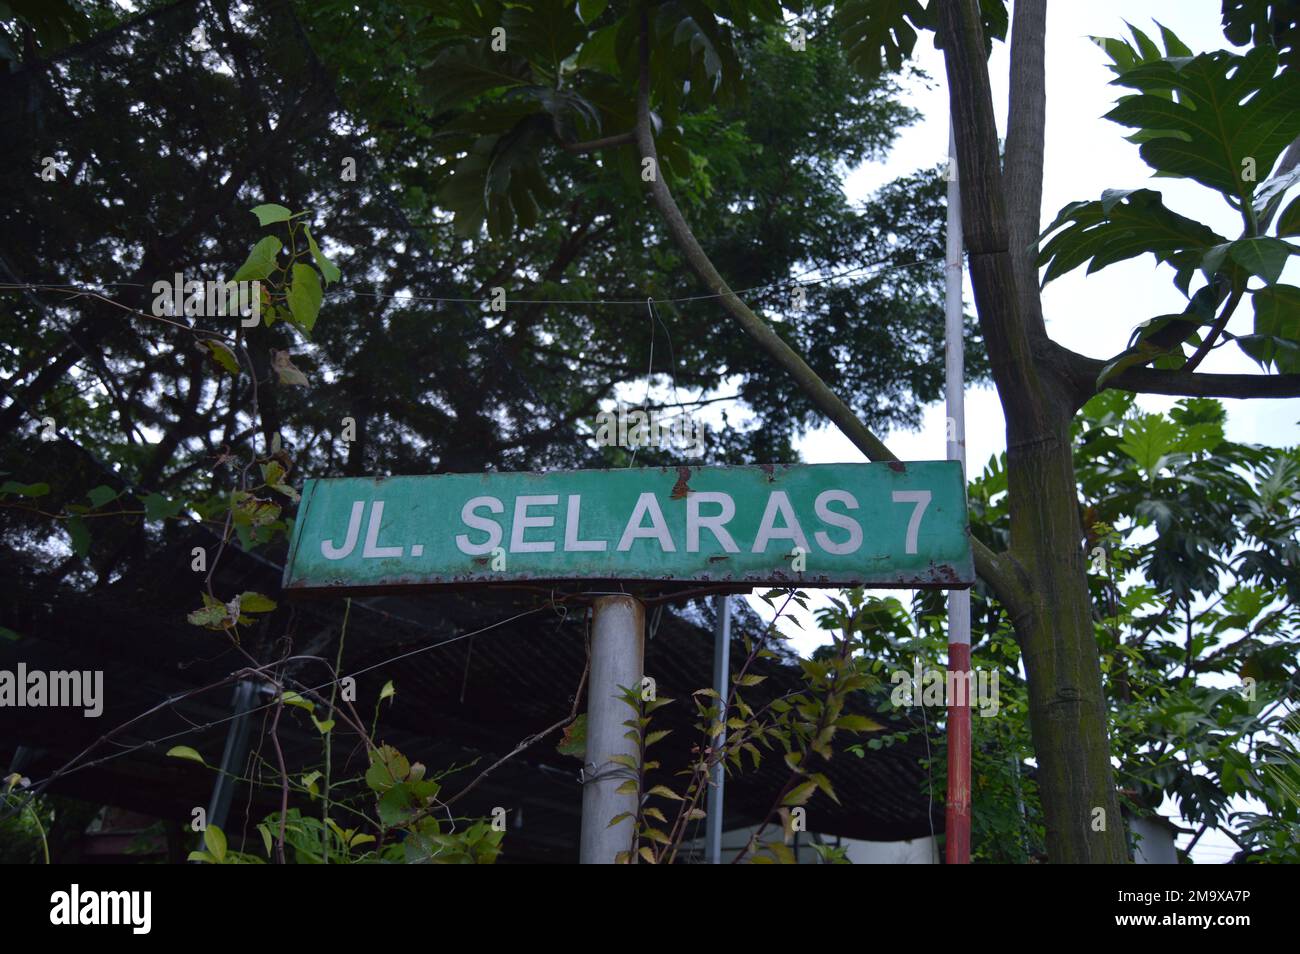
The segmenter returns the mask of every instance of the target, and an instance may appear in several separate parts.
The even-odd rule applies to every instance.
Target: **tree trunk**
[[[1025,440],[1017,407],[1008,404],[1008,498],[1011,504],[1011,553],[1028,577],[1026,606],[1014,623],[1028,678],[1031,730],[1038,763],[1037,777],[1045,818],[1048,855],[1053,863],[1125,863],[1128,859],[1124,828],[1115,791],[1108,738],[1107,712],[1087,584],[1069,426],[1072,408],[1062,405],[1049,432]]]
[[[1012,47],[1012,101],[1017,110],[1010,124],[1005,175],[999,151],[978,0],[940,0],[938,26],[945,56],[962,189],[963,215],[975,301],[1007,425],[1007,468],[1011,534],[1010,563],[1019,581],[1018,594],[1008,607],[1024,656],[1030,699],[1030,714],[1050,860],[1056,863],[1123,863],[1129,859],[1111,768],[1106,708],[1085,571],[1070,430],[1078,396],[1069,380],[1035,358],[1044,337],[1032,240],[1037,234],[1042,161],[1044,0],[1017,0]]]

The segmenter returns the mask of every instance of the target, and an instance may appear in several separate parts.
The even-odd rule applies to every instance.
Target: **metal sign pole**
[[[719,717],[724,726],[722,734],[716,737],[712,745],[718,749],[725,743],[726,701],[728,697],[730,606],[727,596],[721,595],[715,598],[717,617],[713,666],[713,686],[718,695]],[[723,823],[725,766],[720,759],[711,770],[711,785],[707,798],[706,829],[706,864],[720,864]]]
[[[633,741],[625,737],[629,730],[624,724],[636,714],[624,700],[624,687],[641,692],[644,656],[645,608],[635,597],[621,595],[596,597],[593,608],[590,685],[588,703],[580,848],[581,864],[613,864],[619,852],[632,850],[634,823],[640,792],[617,794],[619,787],[633,775],[627,766],[612,760],[614,756],[628,756],[638,764],[639,778],[640,750]],[[608,823],[623,812],[632,814],[614,826]]]
[[[234,790],[234,779],[242,773],[248,750],[251,725],[248,713],[255,705],[257,684],[251,680],[238,681],[235,687],[232,706],[236,715],[230,724],[220,766],[220,770],[215,780],[206,815],[206,823],[224,829],[227,824],[227,817]]]
[[[945,816],[945,855],[948,864],[968,864],[970,860],[971,710],[969,669],[971,665],[970,628],[970,592],[964,589],[948,591],[949,636],[948,659],[948,685],[955,688],[948,707],[948,783]],[[947,434],[947,458],[961,462],[964,488],[965,474],[965,456],[962,251],[963,243],[960,201],[960,188],[953,130],[950,122],[947,204],[945,327]]]

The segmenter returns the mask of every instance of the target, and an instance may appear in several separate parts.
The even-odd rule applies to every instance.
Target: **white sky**
[[[1077,200],[1098,198],[1105,189],[1147,187],[1163,193],[1166,205],[1233,238],[1240,232],[1240,220],[1214,192],[1189,180],[1154,179],[1135,147],[1123,138],[1130,130],[1102,118],[1123,90],[1109,85],[1108,59],[1088,36],[1127,36],[1126,20],[1154,37],[1160,32],[1153,19],[1170,28],[1195,52],[1228,47],[1220,26],[1219,0],[1090,0],[1086,3],[1058,2],[1049,4],[1046,49],[1047,114],[1042,225],[1050,224],[1062,206]],[[1112,266],[1085,279],[1083,267],[1049,284],[1042,299],[1049,333],[1063,345],[1101,360],[1123,352],[1134,326],[1154,316],[1183,310],[1186,301],[1171,283],[1172,270],[1147,256]],[[918,42],[916,62],[932,79],[910,82],[903,100],[923,115],[917,124],[903,131],[887,161],[855,169],[845,185],[849,197],[857,202],[888,181],[944,161],[948,143],[948,105],[942,57],[925,33]],[[1226,400],[1229,439],[1289,446],[1300,438],[1300,399],[1251,401]],[[966,405],[968,471],[978,474],[990,457],[1005,450],[1004,418],[992,387],[967,390]],[[894,431],[884,435],[890,448],[904,460],[942,459],[945,455],[945,412],[940,402],[927,408],[920,432]],[[807,462],[860,461],[862,455],[831,425],[809,434],[797,446]],[[1005,44],[996,44],[989,64],[1000,131],[1005,135],[1009,53]],[[1229,373],[1258,373],[1260,369],[1234,346],[1225,346],[1207,357],[1200,370]],[[1223,863],[1237,850],[1227,837],[1210,831],[1192,852],[1200,863]],[[794,636],[791,644],[805,653],[821,643],[810,617],[804,617],[804,634]],[[1165,411],[1177,398],[1139,396],[1139,406],[1149,411]],[[1229,329],[1249,331],[1250,310],[1243,307]],[[751,606],[767,619],[772,613],[761,601],[751,598]],[[1287,277],[1293,283],[1300,268],[1291,265]],[[1161,813],[1174,816],[1173,804],[1167,801]],[[966,306],[973,309],[967,275]]]

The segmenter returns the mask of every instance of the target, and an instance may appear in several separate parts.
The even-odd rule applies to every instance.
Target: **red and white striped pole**
[[[970,625],[970,591],[965,589],[948,591],[948,685],[955,689],[948,705],[948,778],[945,817],[945,859],[947,864],[968,864],[970,860],[971,798],[971,710],[969,671],[971,667]],[[960,188],[953,130],[950,122],[947,204],[945,323],[946,421],[947,459],[961,461],[964,479],[965,467],[962,227],[960,201]]]

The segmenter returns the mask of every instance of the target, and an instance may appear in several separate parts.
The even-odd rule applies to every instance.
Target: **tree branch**
[[[1184,366],[1180,369],[1183,373],[1192,374],[1208,354],[1223,331],[1242,299],[1245,290],[1244,285],[1234,290],[1225,305],[1220,315],[1201,344]]]
[[[619,134],[586,141],[569,143],[559,139],[559,145],[566,151],[578,154],[626,145],[633,144],[635,140],[634,132],[626,132]]]
[[[723,309],[784,369],[793,377],[800,388],[813,402],[870,461],[896,461],[898,457],[859,420],[857,416],[777,333],[730,289],[698,242],[677,205],[660,169],[650,115],[650,49],[648,15],[642,12],[639,33],[639,71],[635,133],[637,147],[643,159],[651,159],[653,175],[649,182],[651,200],[667,225],[669,233],[691,268],[705,285],[718,296]],[[1024,606],[1024,593],[1009,565],[1010,555],[997,555],[977,539],[971,538],[976,569],[1013,613]]]
[[[1005,148],[1004,183],[1011,256],[1022,314],[1029,333],[1046,334],[1038,290],[1037,243],[1040,227],[1044,150],[1045,108],[1045,34],[1046,0],[1016,0],[1010,49],[1008,128]]]
[[[1170,371],[1134,366],[1108,379],[1105,388],[1141,393],[1201,397],[1234,398],[1284,398],[1300,396],[1300,374],[1229,374],[1189,373],[1182,369]],[[1097,392],[1096,380],[1107,362],[1091,358],[1049,341],[1049,359],[1064,371],[1078,392],[1078,407]]]

